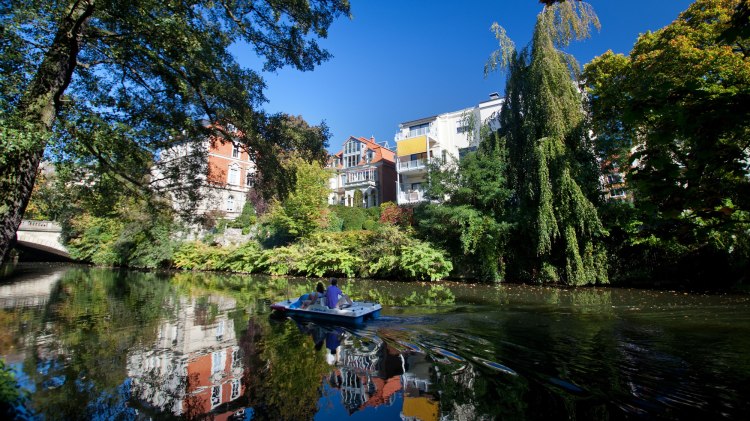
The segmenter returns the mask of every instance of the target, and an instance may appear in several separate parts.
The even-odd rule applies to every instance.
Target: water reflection
[[[236,301],[227,297],[209,295],[198,298],[179,297],[176,303],[176,317],[165,320],[157,328],[157,336],[154,343],[131,351],[128,356],[127,373],[132,380],[132,397],[145,403],[144,410],[155,409],[159,412],[168,412],[193,418],[211,412],[220,420],[236,413],[239,406],[236,401],[245,392],[241,380],[244,370],[233,320],[227,314],[236,308]]]
[[[379,297],[387,304],[380,319],[357,328],[270,318],[267,305],[311,288],[309,280],[182,273],[174,275],[69,267],[48,269],[0,286],[0,354],[27,395],[14,409],[24,419],[223,419],[290,420],[368,418],[418,420],[454,419],[665,418],[746,418],[750,405],[745,397],[750,391],[750,298],[604,289],[574,290],[529,287],[356,281],[342,286],[359,299]]]

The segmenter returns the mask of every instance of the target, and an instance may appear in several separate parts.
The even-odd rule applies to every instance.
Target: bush
[[[262,256],[263,252],[258,242],[250,241],[227,253],[226,257],[220,262],[218,269],[235,272],[254,273],[260,271],[262,267]]]
[[[357,230],[361,230],[365,221],[367,220],[367,214],[364,208],[358,207],[349,207],[341,205],[336,205],[329,208],[343,221],[341,230],[344,231]]]
[[[183,243],[175,252],[173,256],[173,264],[175,268],[190,270],[216,270],[220,268],[228,255],[228,250],[222,248],[209,246],[201,242],[193,241]]]
[[[314,276],[318,277],[329,276],[339,276],[354,277],[358,275],[363,262],[361,258],[349,248],[343,247],[339,244],[330,241],[326,241],[316,244],[315,246],[303,248],[302,258],[297,265],[300,274],[307,276]]]
[[[401,256],[399,262],[400,268],[408,274],[412,278],[418,280],[438,280],[448,276],[454,267],[443,251],[434,248],[428,243],[416,240],[414,240],[410,245],[401,247]]]

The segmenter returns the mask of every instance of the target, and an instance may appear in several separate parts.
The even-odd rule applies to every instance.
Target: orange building
[[[189,142],[179,143],[160,153],[159,159],[152,172],[153,179],[158,180],[156,184],[163,192],[171,193],[173,206],[178,212],[188,211],[197,216],[214,213],[227,219],[234,219],[240,215],[245,204],[248,191],[252,185],[256,171],[255,165],[241,144],[230,138],[212,136],[202,142],[194,143]],[[199,190],[200,199],[197,203],[190,201],[191,194],[186,194],[185,190],[195,190]],[[228,132],[239,134],[231,125]]]

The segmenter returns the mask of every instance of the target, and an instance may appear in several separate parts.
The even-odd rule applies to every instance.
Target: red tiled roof
[[[362,137],[351,136],[346,140],[355,139],[363,143],[367,149],[372,150],[374,153],[371,163],[376,163],[382,161],[393,163],[395,163],[395,151],[377,144],[374,137],[369,139]],[[343,150],[334,154],[333,156],[339,157],[343,156]],[[360,161],[357,165],[361,165],[365,163],[364,161]],[[337,168],[342,168],[340,164]]]

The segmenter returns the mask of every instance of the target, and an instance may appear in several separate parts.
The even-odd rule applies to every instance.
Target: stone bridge
[[[55,222],[49,221],[23,220],[17,231],[16,237],[17,243],[21,246],[56,255],[65,258],[70,258],[68,251],[60,242],[61,226]]]

